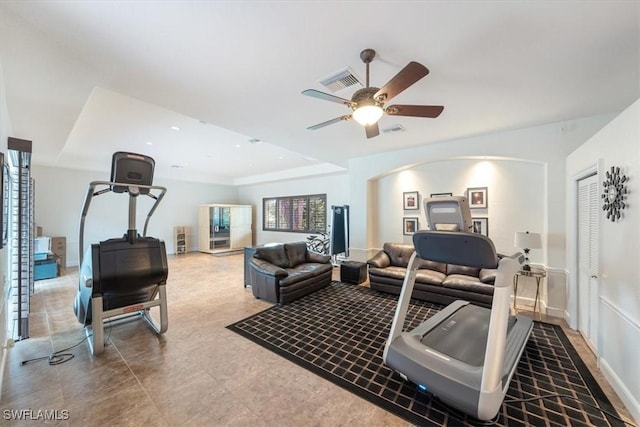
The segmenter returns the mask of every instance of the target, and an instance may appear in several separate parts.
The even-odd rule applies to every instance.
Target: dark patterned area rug
[[[402,379],[383,364],[382,354],[391,324],[397,301],[397,296],[380,293],[365,287],[334,282],[329,286],[283,307],[275,306],[227,327],[233,331],[375,404],[415,424],[430,426],[476,426],[481,422],[452,409]],[[515,426],[588,426],[617,426],[623,424],[585,403],[616,413],[614,409],[570,343],[561,328],[555,325],[537,322],[510,385],[507,395],[494,425]],[[442,308],[442,306],[416,300],[412,300],[405,325],[410,330]],[[555,397],[540,399],[535,397],[550,394],[570,395],[574,399]]]

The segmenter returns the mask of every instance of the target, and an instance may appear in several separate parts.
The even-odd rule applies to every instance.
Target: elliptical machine
[[[79,322],[84,325],[92,355],[100,355],[104,350],[104,320],[113,318],[117,320],[135,316],[143,317],[157,334],[163,334],[168,328],[166,289],[168,270],[165,246],[163,241],[146,235],[149,220],[166,193],[166,188],[152,185],[155,162],[151,157],[133,153],[117,152],[112,155],[111,181],[95,181],[90,183],[82,209],[79,236],[79,256],[80,264],[78,292],[74,301],[74,310]],[[93,245],[84,252],[84,235],[85,221],[92,198],[108,192],[127,193],[129,197],[128,228],[124,237],[109,239]],[[139,195],[145,195],[155,200],[147,215],[142,236],[136,231],[136,203]],[[159,307],[160,321],[159,326],[149,314],[152,307]]]

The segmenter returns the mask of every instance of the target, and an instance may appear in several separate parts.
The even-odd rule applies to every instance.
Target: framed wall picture
[[[479,187],[475,188],[467,188],[467,196],[469,203],[470,209],[480,209],[488,207],[488,187]]]
[[[419,210],[419,195],[418,191],[414,191],[410,192],[403,192],[403,204],[404,210]]]
[[[418,229],[418,218],[416,217],[404,217],[403,220],[403,234],[406,235],[413,235]]]
[[[453,194],[451,193],[431,193],[430,196],[431,198],[438,197],[446,197],[453,196]]]
[[[476,218],[472,218],[472,231],[475,233],[481,234],[488,237],[488,218],[486,217],[480,217]]]

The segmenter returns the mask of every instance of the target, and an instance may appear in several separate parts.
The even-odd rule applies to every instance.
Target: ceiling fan
[[[369,65],[377,53],[372,49],[364,49],[359,56],[366,65],[366,87],[355,92],[350,100],[312,89],[305,90],[301,94],[342,104],[351,108],[354,113],[345,115],[308,127],[307,130],[315,130],[331,124],[352,119],[352,118],[365,127],[367,138],[371,138],[379,135],[378,121],[384,113],[394,116],[407,116],[433,118],[438,117],[443,110],[444,106],[406,105],[392,105],[385,108],[384,104],[428,74],[429,70],[425,66],[413,61],[406,66],[381,88],[369,87]]]

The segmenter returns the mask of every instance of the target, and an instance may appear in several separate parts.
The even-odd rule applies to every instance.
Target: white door
[[[199,208],[199,215],[198,238],[198,245],[199,251],[208,253],[211,252],[211,227],[212,209],[210,205],[201,205]]]
[[[252,245],[252,206],[237,205],[239,206],[231,206],[231,249],[237,249]]]
[[[598,264],[599,206],[598,175],[592,175],[578,181],[578,217],[577,232],[578,240],[577,244],[578,252],[578,329],[596,355],[598,354],[597,341],[598,311]]]

